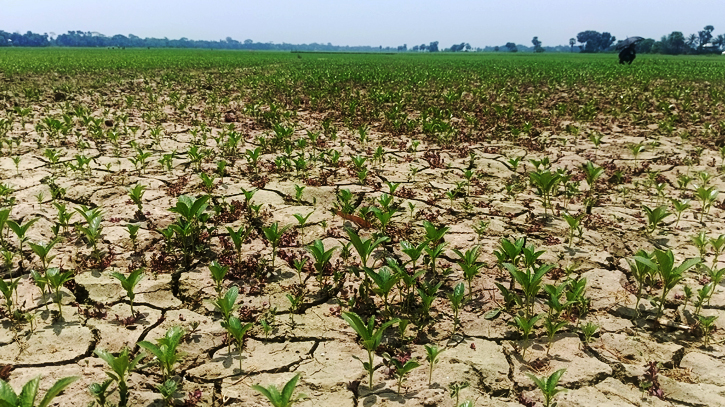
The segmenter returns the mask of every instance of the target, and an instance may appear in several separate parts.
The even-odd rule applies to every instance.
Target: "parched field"
[[[165,405],[204,406],[270,406],[253,384],[282,386],[297,376],[298,406],[535,406],[547,401],[533,379],[551,377],[564,391],[553,396],[559,406],[724,406],[725,258],[724,183],[725,153],[725,58],[639,56],[632,66],[616,65],[616,55],[373,55],[262,53],[186,50],[84,49],[0,49],[0,306],[0,375],[15,391],[40,374],[40,398],[59,378],[77,377],[52,405]],[[124,370],[125,358],[139,363]]]

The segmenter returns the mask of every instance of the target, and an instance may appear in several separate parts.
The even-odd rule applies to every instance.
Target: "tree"
[[[437,52],[439,51],[438,46],[439,42],[438,41],[430,42],[430,43],[428,47],[429,52]]]
[[[470,51],[472,47],[471,46],[469,43],[465,43],[465,47],[466,51]]]
[[[532,40],[532,44],[534,45],[534,52],[537,53],[544,52],[544,48],[542,47],[541,46],[542,43],[539,39],[538,41],[538,36],[534,36]]]
[[[682,32],[675,31],[667,36],[663,36],[660,41],[656,43],[653,47],[653,52],[664,54],[677,55],[686,53],[689,49],[686,43],[686,40]]]
[[[637,53],[651,53],[652,51],[653,45],[655,44],[655,40],[650,38],[647,38],[637,44],[636,49]]]
[[[511,42],[509,42],[505,44],[505,47],[508,48],[509,52],[518,52],[518,49],[515,43]]]
[[[581,52],[590,53],[602,52],[608,49],[616,41],[616,37],[607,32],[600,33],[596,31],[588,30],[577,34],[577,39],[579,43],[585,44],[584,46],[580,46]]]
[[[495,46],[494,49],[495,52],[499,52],[500,48],[499,46]]]
[[[713,37],[712,33],[714,29],[715,28],[711,25],[706,25],[703,30],[698,32],[700,49],[706,44],[710,42]]]
[[[572,53],[574,50],[574,46],[576,42],[576,39],[574,38],[570,38],[569,43],[571,51]]]
[[[691,48],[696,48],[699,42],[700,37],[699,39],[698,35],[692,34],[691,34],[687,37],[686,42],[686,44]]]

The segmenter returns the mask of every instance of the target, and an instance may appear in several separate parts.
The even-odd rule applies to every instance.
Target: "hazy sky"
[[[718,26],[725,16],[725,1],[683,0],[508,0],[450,0],[446,1],[420,0],[369,0],[365,1],[327,0],[243,0],[237,1],[202,0],[0,0],[0,30],[62,34],[70,30],[95,31],[107,35],[131,33],[143,37],[158,37],[218,40],[228,36],[241,41],[248,39],[261,42],[290,43],[332,43],[336,45],[411,46],[438,40],[443,48],[455,43],[468,42],[473,46],[500,45],[510,41],[530,46],[532,36],[538,36],[545,46],[565,44],[579,32],[587,30],[608,31],[620,39],[634,35],[658,38],[675,30],[687,34],[695,33],[706,25],[714,25],[716,34],[725,32],[725,24]]]

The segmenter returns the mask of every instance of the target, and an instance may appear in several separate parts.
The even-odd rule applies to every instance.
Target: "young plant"
[[[527,375],[531,378],[542,393],[544,397],[544,407],[554,407],[557,405],[551,402],[557,394],[566,390],[564,389],[556,387],[562,375],[565,373],[566,369],[560,369],[548,376],[537,377],[530,374]]]
[[[140,230],[140,224],[129,223],[126,225],[129,236],[130,240],[131,238],[133,249],[135,250],[137,246],[138,231]]]
[[[109,395],[109,386],[115,381],[110,378],[100,383],[92,383],[88,389],[90,394],[93,396],[95,403],[88,407],[94,407],[97,405],[100,407],[105,407],[107,404],[107,399]]]
[[[37,378],[32,379],[24,385],[19,395],[15,393],[9,383],[0,378],[0,406],[5,407],[36,407],[35,401],[37,397],[39,388],[40,376],[35,377]],[[54,398],[58,395],[67,387],[79,378],[76,376],[63,378],[59,380],[49,389],[41,400],[37,407],[48,407]]]
[[[176,325],[168,330],[163,338],[157,340],[157,345],[147,341],[138,342],[139,346],[145,349],[155,357],[154,363],[158,363],[160,367],[164,380],[166,380],[173,376],[175,363],[178,361],[179,356],[176,350],[179,343],[184,333],[183,329]]]
[[[143,212],[143,204],[142,199],[147,186],[138,183],[132,188],[130,188],[128,193],[131,200],[137,206],[139,214]]]
[[[39,218],[35,218],[30,220],[24,224],[18,223],[14,221],[9,219],[5,222],[10,229],[14,232],[17,237],[19,241],[19,251],[22,257],[23,247],[25,242],[28,238],[26,234],[28,230]]]
[[[583,233],[583,229],[581,225],[581,220],[585,214],[581,214],[577,216],[573,216],[567,213],[563,213],[562,216],[568,224],[569,228],[569,242],[568,244],[571,249],[572,245],[573,239],[575,232],[576,232],[581,240]]]
[[[432,374],[436,364],[438,363],[438,356],[446,349],[441,349],[436,345],[430,345],[426,344],[424,345],[426,352],[426,360],[429,364],[429,387],[432,383]]]
[[[134,290],[136,285],[139,283],[144,276],[144,272],[142,268],[139,268],[130,273],[128,277],[126,277],[122,274],[118,272],[111,273],[111,276],[119,280],[122,286],[126,292],[130,303],[131,315],[134,316],[133,303],[135,296]]]
[[[449,384],[449,394],[451,398],[455,398],[456,400],[455,405],[458,406],[460,394],[460,391],[470,386],[470,383],[466,381],[462,382],[454,382]]]
[[[337,246],[332,248],[328,250],[325,250],[324,243],[320,240],[316,239],[312,245],[306,246],[307,251],[311,253],[314,259],[314,267],[318,274],[318,280],[322,281],[323,276],[325,269],[330,263],[333,254],[337,247]]]
[[[73,280],[73,271],[68,271],[62,272],[57,268],[49,268],[46,272],[46,277],[49,287],[52,288],[55,292],[54,300],[58,307],[59,315],[59,319],[62,320],[63,318],[62,313],[62,309],[61,304],[62,296],[60,292],[60,288],[68,281]]]
[[[598,179],[603,176],[605,172],[604,168],[600,167],[596,167],[591,161],[587,161],[582,167],[589,189],[587,192],[587,197],[591,196],[593,191],[595,191],[595,184]]]
[[[715,321],[718,317],[717,315],[705,316],[697,314],[699,326],[702,330],[704,341],[704,347],[709,348],[710,341],[711,337],[711,332],[713,325]]]
[[[227,290],[224,296],[217,298],[213,303],[220,312],[224,321],[228,321],[234,310],[238,307],[235,303],[238,296],[238,288],[235,286],[233,286]]]
[[[459,265],[463,271],[464,277],[468,284],[469,300],[472,300],[472,280],[480,273],[480,268],[485,264],[478,261],[480,254],[480,246],[475,246],[464,253],[456,249],[453,251],[459,256],[460,260]]]
[[[417,361],[412,359],[402,363],[397,358],[391,357],[388,353],[384,353],[383,357],[388,360],[390,364],[392,364],[395,369],[395,375],[397,379],[397,392],[400,396],[400,390],[403,382],[406,378],[405,376],[411,371],[416,368],[420,366],[420,365]]]
[[[595,324],[590,321],[588,321],[588,322],[580,327],[581,332],[584,334],[584,343],[586,344],[590,342],[591,341],[591,337],[599,330],[599,326]]]
[[[221,324],[227,331],[236,343],[237,350],[239,354],[239,366],[240,374],[242,374],[242,352],[244,345],[244,338],[247,332],[253,327],[253,323],[242,324],[238,318],[232,315],[227,321],[222,321]]]
[[[709,213],[710,208],[716,200],[720,192],[713,186],[708,188],[702,186],[697,188],[695,192],[695,196],[701,203],[700,222],[702,222],[705,214]]]
[[[8,315],[13,315],[13,293],[17,298],[17,290],[20,280],[20,276],[14,280],[10,279],[9,283],[7,283],[0,277],[0,293],[2,293],[5,300],[5,304],[7,309]]]
[[[215,284],[215,290],[218,296],[220,296],[223,285],[223,281],[225,277],[229,270],[229,266],[221,266],[215,259],[209,266],[210,273],[213,280]]]
[[[375,249],[379,245],[390,240],[390,238],[386,236],[380,237],[374,240],[370,239],[363,240],[355,231],[349,228],[345,228],[346,231],[355,249],[360,257],[363,269],[368,267],[367,262]]]
[[[510,263],[505,263],[504,266],[509,272],[514,280],[521,286],[524,295],[523,304],[525,308],[527,317],[530,317],[533,313],[534,299],[540,290],[544,275],[555,266],[546,264],[538,267],[527,267],[523,272],[517,267]]]
[[[567,320],[562,320],[556,319],[552,314],[548,314],[544,320],[544,327],[546,330],[548,340],[547,345],[547,355],[549,355],[550,350],[553,343],[553,340],[556,333],[567,325]]]
[[[430,283],[426,281],[421,281],[421,287],[417,287],[417,291],[421,299],[422,306],[420,315],[421,314],[426,320],[429,316],[430,310],[432,303],[437,297],[437,293],[443,282],[439,282],[436,284]]]
[[[75,210],[86,220],[87,226],[77,225],[78,230],[85,236],[87,241],[92,247],[94,256],[98,256],[97,243],[100,237],[103,227],[101,224],[103,218],[103,214],[101,208],[89,208],[84,205],[79,205],[81,206]]]
[[[158,391],[162,395],[165,405],[170,406],[174,405],[173,399],[175,394],[177,390],[178,385],[176,381],[172,379],[168,379],[162,384],[158,384],[155,386]]]
[[[529,173],[531,183],[536,189],[535,193],[540,196],[540,199],[545,210],[545,216],[547,216],[547,209],[552,207],[551,200],[551,196],[556,193],[556,189],[561,181],[561,176],[556,172],[552,172],[549,170],[537,170],[539,171]]]
[[[463,283],[458,283],[454,288],[453,292],[448,295],[449,301],[450,299],[452,309],[454,313],[454,323],[453,332],[455,332],[457,326],[461,324],[458,317],[459,311],[463,304],[465,299],[465,288]]]
[[[390,267],[384,266],[380,268],[379,272],[376,272],[372,269],[368,268],[363,268],[366,274],[375,284],[377,288],[372,289],[374,293],[381,296],[384,300],[385,310],[390,313],[388,298],[390,292],[397,282],[398,282],[399,278],[397,273],[393,273]]]
[[[368,361],[365,362],[356,357],[354,357],[362,362],[364,369],[369,373],[369,381],[368,388],[372,389],[373,376],[375,369],[373,358],[374,352],[381,343],[383,334],[386,329],[399,321],[397,318],[384,323],[377,329],[375,329],[375,319],[374,315],[370,317],[366,325],[360,317],[360,316],[353,312],[343,312],[342,317],[356,332],[360,336],[363,347],[368,351]]]
[[[672,214],[667,210],[667,206],[663,205],[653,209],[652,209],[644,205],[642,207],[647,217],[648,223],[647,233],[652,234],[659,225],[664,219]]]
[[[648,278],[656,273],[657,267],[653,260],[653,254],[651,255],[640,249],[631,260],[627,259],[631,272],[637,284],[637,291],[636,296],[637,298],[635,306],[635,315],[639,315],[639,304],[641,297],[642,290],[646,283]]]
[[[278,246],[282,237],[287,230],[292,226],[290,225],[285,226],[280,229],[278,222],[275,222],[268,227],[262,227],[262,230],[266,238],[272,246],[272,256],[271,265],[273,269],[276,256]]]
[[[39,257],[42,263],[43,270],[47,270],[49,264],[55,256],[50,256],[50,252],[55,244],[58,242],[58,239],[54,239],[46,244],[42,242],[35,243],[29,242],[29,244],[34,253]]]
[[[513,320],[514,321],[508,322],[523,332],[524,342],[522,346],[522,359],[526,360],[525,359],[525,352],[527,348],[529,336],[538,321],[542,317],[542,313],[528,318],[522,315],[516,315]]]
[[[675,199],[671,199],[671,204],[672,202],[673,207],[677,214],[677,219],[674,227],[677,228],[678,225],[682,214],[683,212],[691,207],[690,200],[688,199],[679,200]]]
[[[308,398],[305,394],[299,394],[293,397],[294,390],[301,374],[298,373],[287,382],[283,388],[281,394],[275,385],[270,385],[266,388],[258,384],[252,386],[252,388],[267,398],[273,407],[290,407],[295,403],[300,400]]]
[[[118,357],[114,357],[111,353],[103,349],[97,349],[93,352],[106,362],[111,369],[111,372],[105,372],[111,379],[117,383],[119,391],[120,400],[119,407],[126,407],[128,400],[128,394],[127,375],[136,368],[136,366],[144,356],[144,353],[139,353],[135,358],[131,359],[129,356],[129,350],[125,348],[120,352]]]
[[[659,302],[658,315],[661,315],[664,305],[666,297],[670,290],[676,286],[684,277],[684,272],[701,262],[701,258],[696,258],[688,259],[681,263],[679,266],[675,267],[674,262],[674,256],[671,250],[666,251],[654,250],[655,258],[657,262],[657,270],[660,276],[663,285],[662,289],[663,291]]]
[[[251,226],[245,228],[241,226],[236,231],[232,228],[227,226],[226,228],[233,242],[237,256],[237,262],[241,264],[242,257],[242,253],[241,248],[243,244],[251,233],[253,229]]]

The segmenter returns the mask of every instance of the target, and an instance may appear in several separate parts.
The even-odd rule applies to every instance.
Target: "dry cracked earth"
[[[543,397],[528,374],[542,376],[566,368],[559,384],[567,390],[555,397],[559,406],[725,406],[725,387],[722,318],[717,318],[708,347],[695,328],[694,302],[684,303],[684,285],[698,289],[708,280],[691,269],[669,294],[661,318],[646,298],[661,293],[657,286],[644,290],[638,316],[635,312],[636,287],[626,260],[639,249],[672,248],[677,262],[700,255],[690,238],[703,229],[713,238],[725,232],[718,201],[700,223],[697,199],[676,224],[672,214],[650,235],[641,205],[653,207],[669,202],[656,194],[643,165],[665,186],[664,198],[692,197],[693,187],[678,189],[678,174],[711,173],[710,185],[724,190],[718,153],[706,148],[691,166],[673,158],[694,156],[697,145],[676,137],[654,137],[655,131],[627,128],[593,128],[564,122],[557,134],[545,131],[546,147],[537,152],[510,142],[489,142],[449,150],[403,138],[400,148],[385,148],[383,157],[373,162],[372,152],[386,136],[372,127],[364,148],[349,131],[340,129],[336,141],[322,135],[319,146],[338,148],[345,163],[337,169],[320,165],[300,176],[269,171],[276,154],[262,153],[257,167],[238,157],[207,191],[197,173],[215,174],[216,162],[207,158],[198,169],[186,152],[199,135],[189,125],[169,119],[162,124],[158,143],[139,113],[131,110],[125,127],[138,126],[135,143],[151,153],[146,169],[140,170],[129,160],[137,151],[123,142],[119,148],[81,132],[56,148],[65,154],[55,165],[44,154],[36,123],[59,112],[57,104],[33,105],[33,116],[23,126],[17,121],[7,136],[20,141],[0,158],[1,183],[11,188],[15,202],[9,219],[26,221],[39,218],[27,231],[28,242],[51,241],[58,213],[52,202],[103,208],[100,260],[94,260],[89,244],[71,227],[54,247],[51,265],[74,271],[74,281],[62,287],[62,320],[54,303],[41,295],[28,272],[43,268],[40,259],[25,245],[22,259],[17,253],[5,270],[5,277],[20,276],[16,305],[33,321],[17,321],[4,314],[0,336],[0,364],[14,389],[40,374],[42,392],[60,377],[80,376],[53,404],[61,407],[91,404],[88,385],[104,381],[108,367],[93,351],[98,349],[139,352],[138,341],[157,341],[173,325],[185,329],[174,377],[179,383],[175,405],[265,406],[270,404],[250,385],[282,384],[299,373],[298,392],[308,395],[298,406],[454,406],[449,385],[468,381],[458,400],[473,400],[476,406],[542,405]],[[399,241],[423,242],[423,220],[450,227],[437,267],[443,285],[430,310],[431,322],[420,328],[411,323],[402,335],[397,328],[388,329],[374,361],[378,366],[371,389],[360,361],[368,356],[351,327],[341,318],[362,279],[350,275],[333,290],[323,291],[309,266],[303,270],[303,285],[289,259],[307,255],[304,247],[321,238],[326,248],[337,247],[331,263],[342,270],[360,262],[354,249],[350,258],[341,257],[348,227],[369,238],[380,226],[342,217],[333,212],[341,188],[372,207],[388,188],[386,182],[402,184],[394,196],[399,208],[386,231],[392,240],[380,246],[373,257],[379,267],[381,255],[405,259]],[[178,250],[164,257],[166,243],[160,231],[175,222],[179,215],[170,211],[180,195],[212,195],[214,203],[245,203],[244,192],[258,188],[249,203],[260,206],[257,220],[263,225],[292,225],[280,246],[274,269],[268,264],[273,250],[257,226],[241,247],[245,264],[223,282],[225,287],[239,286],[239,318],[254,323],[241,354],[231,346],[213,302],[217,295],[208,265],[213,258],[234,257],[225,226],[236,228],[250,224],[253,211],[221,218],[209,208],[216,230],[206,237],[207,249],[185,265]],[[556,334],[549,353],[546,334],[540,322],[526,342],[505,311],[493,320],[483,316],[505,304],[496,282],[509,286],[510,277],[493,256],[501,238],[527,236],[527,243],[546,251],[539,260],[557,266],[544,279],[545,285],[576,276],[586,278],[587,312]],[[533,159],[550,158],[552,168],[571,168],[576,175],[587,160],[606,167],[608,179],[617,167],[629,176],[620,186],[601,182],[595,192],[599,199],[583,221],[583,233],[568,245],[569,227],[562,218],[564,198],[557,195],[547,216],[528,181]],[[463,278],[454,249],[464,251],[480,244],[484,266],[472,282],[472,299],[462,306],[458,328],[447,295]],[[155,386],[161,381],[161,372],[148,356],[129,377],[130,406],[163,405]],[[382,351],[407,353],[420,362],[396,393],[397,384],[381,356]],[[244,136],[237,151],[254,150],[271,131],[253,128],[242,114],[228,119]],[[146,270],[133,303],[138,317],[132,318],[128,297],[112,272],[126,273],[140,266]],[[649,362],[659,363],[658,381],[664,397],[653,396],[643,385]],[[301,110],[293,139],[302,139],[322,118]],[[723,316],[725,289],[719,284],[709,304],[703,305],[701,314]],[[368,151],[369,174],[362,184],[355,175],[349,157]],[[429,385],[424,343],[444,348]],[[209,125],[202,146],[218,152],[215,140],[230,124]],[[128,196],[130,186],[146,184],[142,214]],[[76,171],[62,164],[80,154],[91,159],[88,169]],[[466,169],[475,170],[467,192],[456,190]],[[286,294],[303,290],[302,306],[292,310]],[[566,203],[569,213],[586,213],[581,198]],[[598,149],[583,134],[595,130],[605,134]],[[579,328],[589,321],[599,326],[588,342]],[[173,150],[179,151],[167,171],[158,161]],[[378,320],[389,318],[381,298],[375,297]],[[128,236],[127,223],[141,225],[135,244]],[[537,312],[547,312],[543,290],[534,304]],[[634,157],[628,146],[641,142],[646,149]],[[10,247],[18,247],[17,236],[5,230]],[[257,322],[263,318],[272,324],[266,335]],[[302,227],[293,217],[313,213]],[[581,126],[582,135],[564,131],[570,125]],[[395,308],[400,305],[397,287],[390,296]],[[96,117],[110,116],[99,107],[89,113]],[[522,157],[518,167],[512,168],[510,158]],[[83,224],[77,212],[69,223]],[[708,249],[705,262],[711,263],[715,255]],[[118,392],[111,393],[110,403],[118,403]],[[322,171],[332,171],[321,184]],[[299,196],[294,186],[306,185]],[[582,194],[590,189],[582,180]]]

